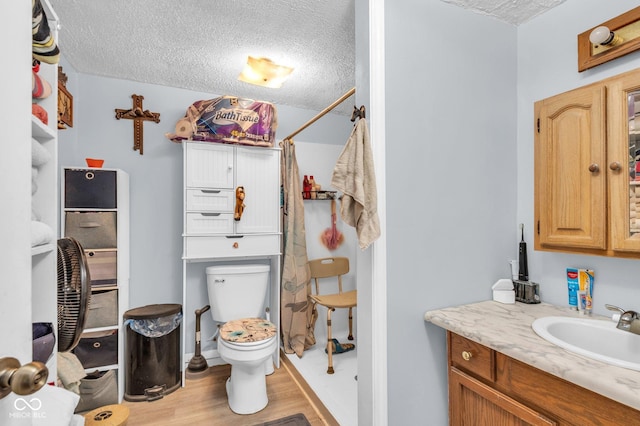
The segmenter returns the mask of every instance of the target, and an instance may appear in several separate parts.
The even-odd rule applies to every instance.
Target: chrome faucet
[[[620,317],[616,327],[621,330],[628,331],[635,334],[640,334],[640,315],[636,312],[631,310],[627,311],[619,307],[613,305],[605,304],[605,306],[608,310],[620,312]]]

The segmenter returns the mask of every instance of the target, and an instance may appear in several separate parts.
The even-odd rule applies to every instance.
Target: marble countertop
[[[610,365],[569,352],[539,337],[531,327],[532,322],[539,317],[553,316],[584,317],[575,311],[545,303],[535,304],[504,304],[493,301],[475,303],[425,312],[424,319],[436,325],[556,376],[600,394],[611,399],[640,410],[640,372]],[[594,314],[593,319],[609,319]]]

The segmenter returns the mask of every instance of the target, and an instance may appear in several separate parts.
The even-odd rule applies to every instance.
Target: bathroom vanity
[[[613,425],[640,423],[640,371],[617,367],[574,354],[548,342],[537,335],[530,326],[536,318],[551,316],[585,317],[566,308],[545,304],[503,304],[493,301],[476,303],[426,312],[424,319],[447,330],[449,393],[449,416],[451,425],[477,424],[585,425],[590,424]]]

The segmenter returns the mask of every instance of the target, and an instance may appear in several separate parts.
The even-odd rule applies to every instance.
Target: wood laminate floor
[[[339,425],[336,421],[286,357],[281,355],[281,365],[273,374],[266,377],[269,402],[266,408],[257,413],[249,415],[239,415],[232,412],[228,405],[225,384],[230,372],[230,366],[226,365],[210,367],[211,373],[205,378],[198,380],[187,380],[186,385],[159,400],[150,402],[122,402],[130,411],[127,426],[164,425],[187,425],[191,426],[206,425],[245,425],[250,426],[302,412],[312,426],[329,425]]]

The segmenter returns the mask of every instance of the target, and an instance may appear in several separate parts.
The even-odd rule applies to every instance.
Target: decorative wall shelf
[[[305,191],[310,193],[310,198],[306,198],[304,197],[305,193],[303,190],[302,195],[303,193],[303,199],[306,200],[318,200],[322,201],[336,199],[336,197],[337,191]]]

